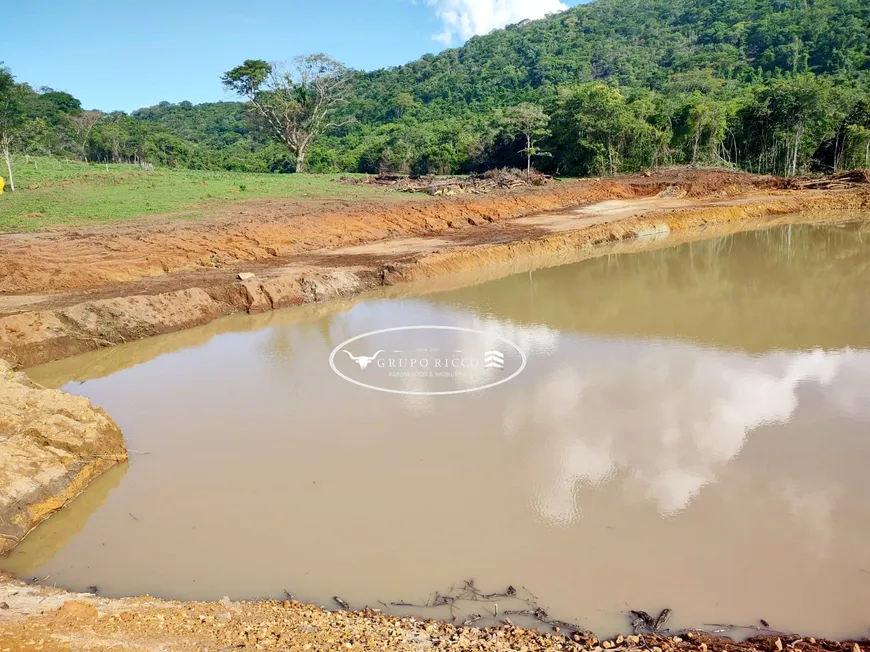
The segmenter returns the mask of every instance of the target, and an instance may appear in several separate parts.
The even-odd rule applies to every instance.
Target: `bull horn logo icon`
[[[345,349],[344,352],[347,353],[352,360],[359,365],[361,370],[365,370],[378,356],[384,350],[379,350],[372,356],[355,356]]]

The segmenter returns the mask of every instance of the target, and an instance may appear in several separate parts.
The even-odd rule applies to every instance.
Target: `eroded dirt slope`
[[[30,234],[0,235],[0,295],[25,295],[93,289],[181,271],[218,269],[242,262],[265,261],[295,254],[407,236],[431,235],[602,200],[655,195],[670,186],[677,186],[679,194],[691,197],[713,197],[730,196],[781,188],[782,180],[736,173],[676,171],[653,175],[605,180],[562,181],[547,187],[509,191],[487,196],[466,196],[357,204],[287,200],[257,200],[218,209],[205,219],[182,221],[154,218],[84,229],[68,229]]]
[[[77,496],[91,480],[127,457],[121,433],[114,421],[101,409],[93,407],[86,398],[73,396],[57,390],[43,388],[31,382],[24,373],[13,371],[9,363],[0,359],[0,556],[11,549],[37,524]]]
[[[499,265],[522,258],[584,250],[595,256],[595,246],[677,231],[760,228],[797,212],[866,208],[870,195],[865,187],[836,190],[778,190],[779,180],[742,174],[681,171],[668,176],[577,182],[522,194],[416,202],[400,214],[392,207],[349,207],[346,212],[262,218],[240,222],[219,216],[210,221],[180,224],[152,223],[97,230],[84,235],[65,231],[0,239],[0,263],[18,270],[3,282],[22,293],[0,295],[0,357],[24,367],[119,343],[189,328],[239,310],[253,313],[350,296],[394,284]],[[152,270],[153,256],[135,254],[141,246],[176,261]],[[529,207],[553,206],[564,203],[573,207],[527,214]],[[35,295],[31,280],[42,290],[71,286],[80,288]],[[283,237],[296,253],[273,253]],[[241,229],[247,239],[245,247],[235,247]],[[208,255],[210,267],[199,259]]]

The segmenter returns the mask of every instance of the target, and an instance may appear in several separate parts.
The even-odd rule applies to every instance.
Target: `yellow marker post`
[[[4,190],[5,182],[3,178],[1,176],[0,179],[0,195],[2,195]]]

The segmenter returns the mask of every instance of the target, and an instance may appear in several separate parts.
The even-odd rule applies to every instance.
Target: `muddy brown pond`
[[[796,225],[525,272],[457,289],[421,286],[402,297],[366,297],[344,303],[221,320],[201,328],[90,354],[29,370],[35,381],[87,397],[113,415],[124,432],[132,461],[100,478],[78,500],[36,529],[0,567],[78,591],[95,584],[103,595],[151,594],[182,599],[283,597],[285,591],[329,607],[335,594],[356,607],[394,601],[424,602],[469,577],[485,592],[525,587],[552,616],[605,634],[629,630],[628,609],[672,609],[671,628],[768,622],[776,629],[832,636],[867,636],[870,621],[870,230],[866,222],[835,225]],[[392,378],[412,395],[371,390],[338,376],[329,365],[331,351],[350,338],[367,332],[413,325],[453,326],[501,336],[523,351],[527,364],[516,378],[488,389],[450,395],[425,395],[426,377]],[[383,332],[377,340],[336,355],[342,369],[368,375],[350,355],[388,358],[395,353]],[[449,618],[447,609],[406,611]],[[498,599],[501,614],[524,605]],[[494,606],[480,603],[464,610],[486,613]],[[456,352],[470,345],[457,330]]]

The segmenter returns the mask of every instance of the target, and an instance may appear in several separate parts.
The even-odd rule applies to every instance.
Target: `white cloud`
[[[443,31],[433,37],[449,46],[457,36],[462,42],[476,35],[485,34],[492,30],[527,19],[539,19],[547,14],[565,11],[568,7],[559,0],[427,0],[427,4],[434,7],[436,14],[443,24]]]

